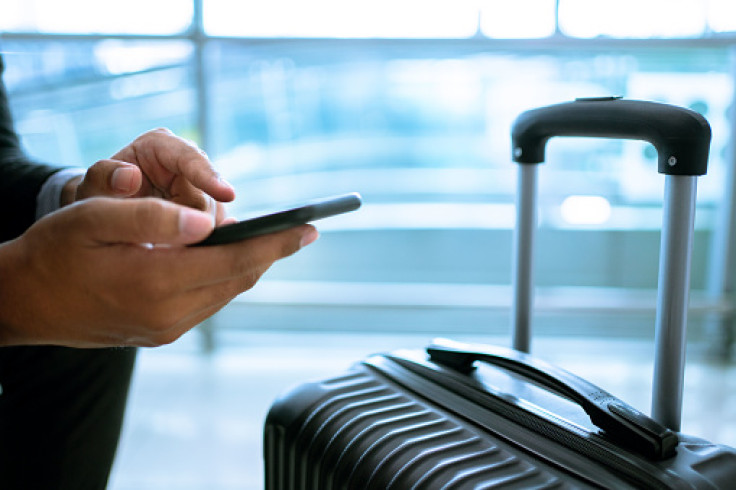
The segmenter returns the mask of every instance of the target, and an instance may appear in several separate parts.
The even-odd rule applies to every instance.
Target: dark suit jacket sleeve
[[[20,147],[19,139],[14,129],[4,85],[0,82],[0,217],[0,243],[21,235],[35,221],[36,198],[41,186],[50,175],[59,170],[58,168],[33,163],[24,155]],[[0,76],[3,70],[3,62],[0,56]]]

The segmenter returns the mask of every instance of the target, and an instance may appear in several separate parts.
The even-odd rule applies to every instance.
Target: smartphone
[[[359,193],[350,193],[342,195],[311,201],[305,205],[218,227],[205,239],[191,246],[206,246],[226,244],[261,235],[280,231],[316,220],[358,209],[363,202]]]

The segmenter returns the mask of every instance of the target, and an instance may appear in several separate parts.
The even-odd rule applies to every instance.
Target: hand
[[[90,167],[83,178],[70,182],[62,198],[62,205],[95,196],[122,197],[160,197],[176,203],[209,212],[214,216],[216,223],[220,224],[226,216],[221,202],[231,202],[235,196],[233,188],[218,176],[204,152],[190,142],[175,135],[167,129],[156,129],[144,133],[109,159],[99,161]]]
[[[317,230],[308,225],[227,245],[214,247],[185,247],[181,245],[198,241],[210,233],[213,226],[211,216],[203,212],[155,198],[130,199],[91,198],[66,207],[39,220],[18,239],[0,244],[0,345],[54,344],[76,347],[94,347],[127,345],[154,346],[172,342],[189,329],[216,312],[237,295],[253,286],[274,261],[292,254],[318,237]],[[167,244],[163,246],[145,247],[144,243]]]

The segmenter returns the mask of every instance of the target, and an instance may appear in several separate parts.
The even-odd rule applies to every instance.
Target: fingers
[[[170,282],[190,291],[211,287],[215,297],[222,299],[234,296],[250,288],[267,269],[276,261],[291,255],[316,240],[319,235],[316,229],[310,225],[304,225],[288,230],[253,238],[227,245],[204,247],[190,247],[173,250],[162,250],[158,263],[165,268],[165,260],[170,260],[179,265],[169,271]],[[229,281],[236,281],[228,286],[223,285]],[[217,285],[223,289],[217,290]]]
[[[193,326],[212,315],[241,293],[253,287],[275,260],[288,256],[315,240],[318,234],[313,227],[307,225],[296,229],[225,246],[194,248],[161,248],[150,250],[139,249],[136,254],[138,259],[130,263],[128,269],[143,269],[150,275],[149,279],[140,283],[132,294],[145,296],[146,307],[134,309],[143,315],[134,323],[142,328],[139,333],[128,337],[119,343],[146,346],[155,346],[173,342]]]
[[[306,225],[296,229],[247,240],[239,244],[232,244],[227,246],[183,249],[175,250],[160,250],[161,254],[176,253],[190,256],[177,260],[188,265],[179,269],[185,274],[177,278],[171,277],[167,284],[179,286],[186,284],[194,285],[199,282],[199,286],[172,296],[171,304],[164,300],[159,289],[156,304],[165,314],[157,315],[162,319],[155,329],[151,329],[146,337],[152,346],[173,342],[190,328],[218,311],[238,295],[252,288],[275,261],[290,255],[317,239],[318,233],[312,226]],[[195,255],[206,256],[206,264],[205,275],[201,275],[199,259]]]
[[[89,168],[82,181],[76,185],[70,200],[79,200],[97,196],[120,197],[162,197],[175,203],[211,213],[216,223],[221,223],[226,215],[221,202],[234,199],[234,189],[218,176],[205,154],[194,144],[177,136],[165,129],[157,129],[143,134],[111,159],[99,161]]]
[[[220,226],[224,224],[233,223],[238,221],[233,217],[228,217],[226,208],[222,203],[210,198],[207,208],[205,210],[214,216],[216,226]]]
[[[103,160],[96,163],[89,168],[84,177],[77,187],[76,194],[76,200],[97,196],[122,197],[132,196],[138,192],[142,184],[142,173],[138,167],[129,163],[113,160]]]
[[[212,215],[156,198],[120,199],[105,197],[93,197],[67,206],[40,219],[19,238],[1,248],[17,267],[10,276],[14,280],[3,290],[12,292],[11,301],[27,307],[14,306],[13,326],[22,325],[16,337],[30,341],[72,346],[135,345],[158,345],[172,341],[192,326],[219,309],[237,295],[253,286],[274,261],[292,254],[318,237],[317,230],[308,225],[223,246],[201,247],[170,246],[148,248],[138,244],[153,243],[177,245],[199,241],[213,229]]]
[[[182,245],[196,242],[204,238],[212,231],[214,224],[213,215],[155,198],[147,198],[124,200],[105,198],[95,198],[80,202],[72,206],[76,210],[70,210],[65,214],[70,216],[68,225],[79,232],[79,236],[100,244],[126,243],[131,244],[157,244]]]
[[[223,204],[219,202],[213,202],[214,208],[213,212],[215,216],[215,221],[218,226],[223,224],[235,222],[235,218],[229,217],[228,218],[226,210]]]
[[[215,228],[212,214],[181,206],[158,198],[147,198],[124,200],[99,197],[79,202],[58,212],[67,220],[64,226],[76,231],[75,235],[100,244],[156,244],[183,245],[197,242],[205,238]],[[179,252],[181,259],[187,259],[187,267],[178,267],[184,283],[199,287],[246,275],[252,275],[254,271],[265,270],[275,261],[288,256],[316,240],[320,234],[312,225],[303,225],[280,232],[268,234],[225,246],[190,248]]]
[[[235,193],[231,185],[221,179],[202,150],[192,143],[175,135],[167,129],[157,129],[147,132],[140,136],[125,148],[116,154],[113,158],[137,164],[141,167],[154,185],[169,190],[177,176],[182,176],[195,187],[203,191],[221,202],[228,202],[234,199]]]
[[[234,286],[238,293],[250,288],[255,281],[276,261],[292,255],[302,248],[314,242],[319,236],[317,231],[312,225],[303,225],[285,231],[263,235],[225,246],[212,247],[214,252],[219,254],[218,260],[209,264],[209,270],[207,274],[203,275],[200,281],[200,286],[208,286],[214,283],[207,276],[214,273],[217,282],[221,282],[225,279],[234,279],[241,282]]]

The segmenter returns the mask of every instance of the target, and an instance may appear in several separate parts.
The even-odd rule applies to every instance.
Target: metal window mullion
[[[209,104],[208,95],[208,83],[205,54],[207,39],[203,23],[203,0],[193,0],[193,15],[192,24],[189,37],[194,47],[194,58],[193,63],[195,96],[196,102],[196,125],[200,140],[199,143],[202,149],[206,152],[210,152],[212,147],[210,139],[210,128],[208,114],[208,108]]]
[[[719,218],[714,226],[711,243],[707,281],[707,291],[710,297],[715,300],[729,299],[733,303],[734,285],[734,273],[733,269],[736,265],[736,228],[733,223],[736,218],[736,82],[736,46],[730,48],[730,73],[733,86],[732,101],[728,116],[730,136],[725,160],[726,170],[723,193],[719,206]],[[710,347],[713,354],[724,360],[730,359],[735,333],[733,315],[721,315],[713,314],[706,327],[712,340]]]

